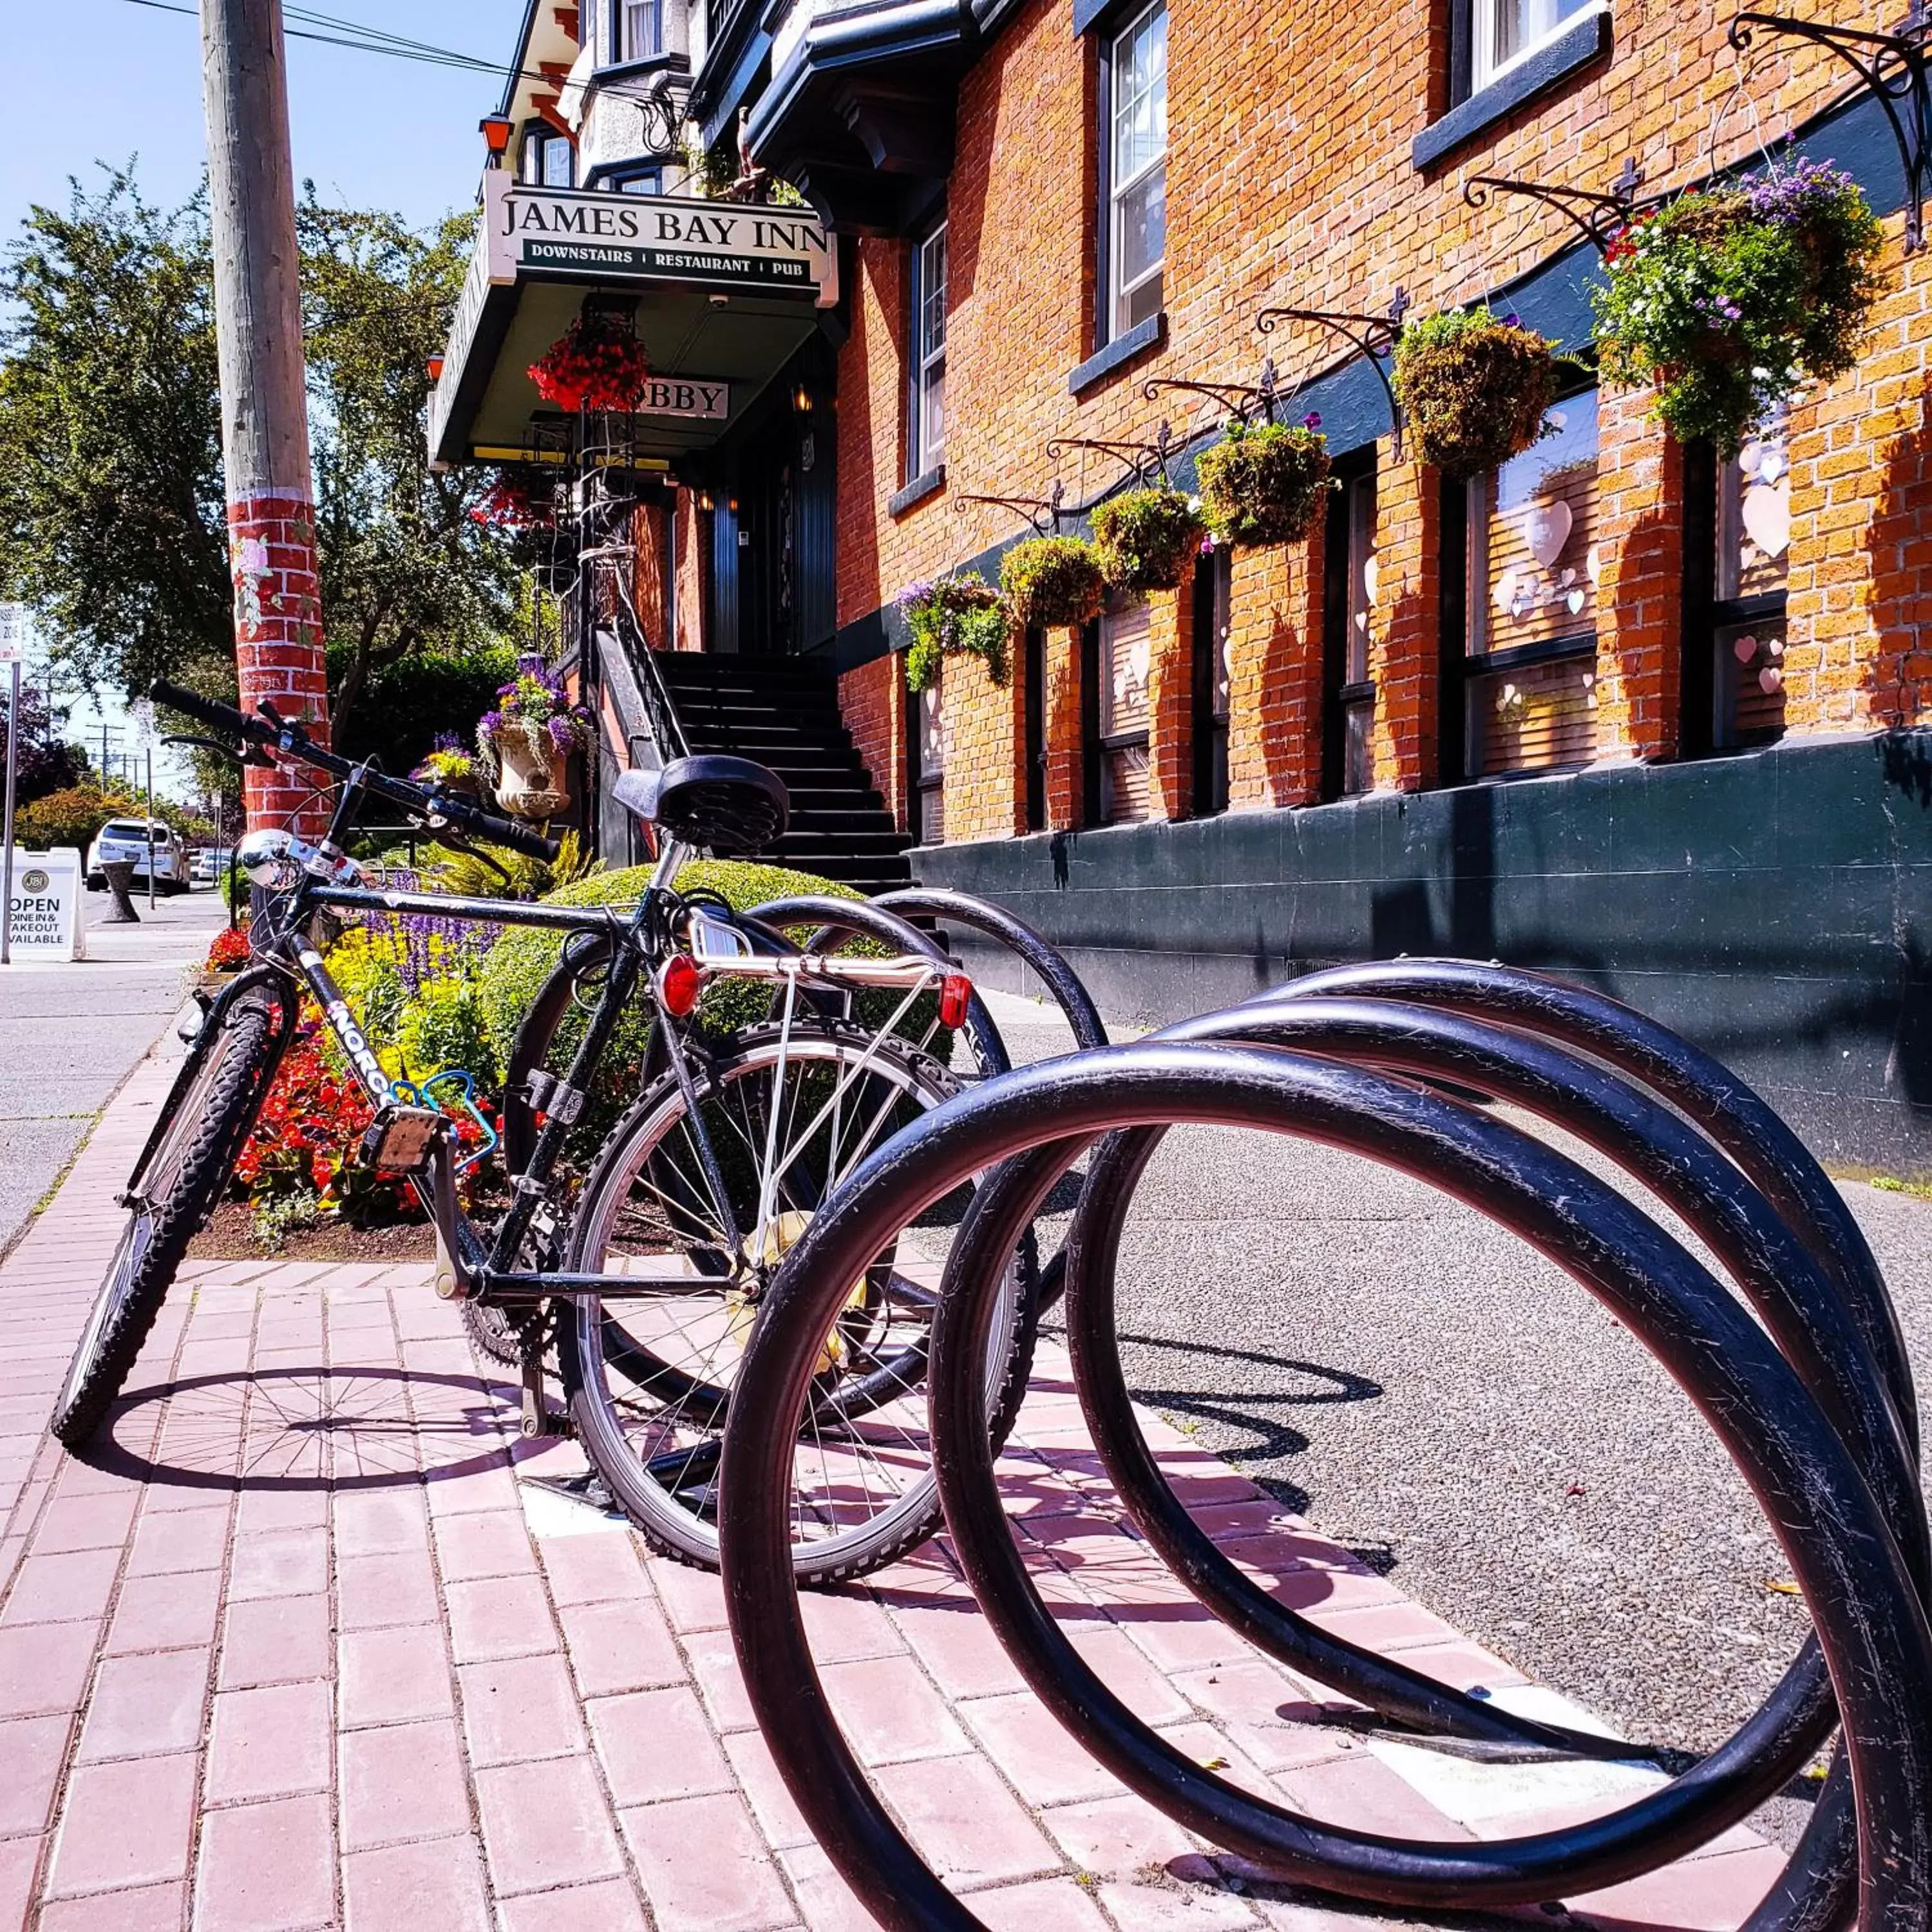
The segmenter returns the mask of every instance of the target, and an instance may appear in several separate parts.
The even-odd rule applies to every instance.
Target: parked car
[[[89,890],[106,890],[104,862],[125,860],[134,865],[136,880],[146,884],[152,864],[156,890],[172,893],[189,890],[190,864],[181,836],[161,821],[110,820],[98,834],[86,856],[86,880]]]
[[[197,850],[191,855],[190,878],[194,884],[218,884],[229,868],[230,854],[227,848],[203,848]]]

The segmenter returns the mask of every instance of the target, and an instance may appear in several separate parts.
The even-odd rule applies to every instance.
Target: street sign
[[[28,638],[28,615],[26,605],[17,603],[0,603],[0,668],[20,664],[24,661]]]

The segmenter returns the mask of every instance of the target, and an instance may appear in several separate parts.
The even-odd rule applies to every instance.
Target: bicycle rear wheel
[[[759,1323],[764,1288],[824,1203],[869,1150],[957,1090],[945,1068],[893,1037],[816,1023],[748,1028],[710,1064],[692,1066],[699,1117],[715,1156],[730,1213],[723,1214],[681,1090],[671,1076],[656,1083],[614,1133],[590,1176],[573,1230],[572,1270],[603,1273],[681,1270],[690,1286],[646,1298],[579,1301],[560,1327],[560,1363],[580,1442],[607,1484],[656,1549],[680,1561],[716,1568],[717,1463],[739,1360]],[[856,1279],[822,1341],[814,1394],[794,1457],[791,1512],[794,1567],[801,1582],[826,1582],[875,1569],[927,1538],[938,1520],[924,1390],[932,1318],[946,1253],[972,1189],[966,1186],[934,1206]],[[1031,1360],[1034,1273],[1024,1258],[1012,1265],[987,1352],[988,1412],[1010,1418]]]
[[[127,1191],[128,1222],[82,1334],[50,1420],[50,1432],[67,1448],[77,1450],[94,1436],[133,1367],[189,1244],[219,1198],[278,1061],[286,1035],[274,992],[266,986],[247,988],[225,1012],[217,1008],[178,1075]]]

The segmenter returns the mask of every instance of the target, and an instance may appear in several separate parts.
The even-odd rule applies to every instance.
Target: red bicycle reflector
[[[658,988],[661,1003],[666,1011],[676,1018],[687,1016],[697,1007],[702,991],[703,974],[695,962],[687,955],[675,954],[664,963],[658,976]]]
[[[940,982],[938,1010],[941,1024],[950,1029],[956,1029],[964,1024],[973,990],[972,982],[965,974],[956,974],[946,975]]]

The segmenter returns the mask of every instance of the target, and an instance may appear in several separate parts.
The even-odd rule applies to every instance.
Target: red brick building
[[[989,892],[1063,942],[1114,1010],[1160,1018],[1203,1008],[1330,961],[1406,951],[1496,956],[1588,977],[1688,1030],[1760,1081],[1828,1150],[1882,1167],[1923,1162],[1928,1092],[1928,812],[1932,552],[1923,309],[1932,254],[1906,251],[1904,169],[1880,104],[1826,49],[1764,28],[1734,48],[1731,10],[1581,0],[1458,0],[1352,9],[1150,0],[894,0],[856,8],[727,0],[691,31],[683,112],[802,193],[838,238],[838,302],[783,377],[836,480],[816,538],[776,487],[771,430],[731,437],[640,522],[658,645],[784,654],[830,666],[844,724],[921,876]],[[1769,158],[1804,154],[1846,167],[1886,220],[1885,293],[1853,375],[1801,394],[1733,463],[1670,441],[1639,395],[1598,388],[1588,368],[1594,242],[1522,186],[1660,196]],[[906,691],[897,591],[964,564],[987,574],[1028,526],[1014,503],[1060,497],[1067,530],[1126,472],[1098,443],[1145,447],[1168,424],[1180,484],[1268,357],[1284,416],[1319,414],[1339,479],[1322,526],[1302,544],[1207,556],[1180,591],[1112,608],[1093,627],[1016,640],[1006,688],[961,658],[922,700]],[[1397,438],[1382,369],[1319,323],[1261,320],[1273,308],[1384,318],[1488,300],[1583,356],[1545,442],[1490,477],[1450,484]],[[783,623],[754,621],[746,586],[776,577],[791,586]]]

